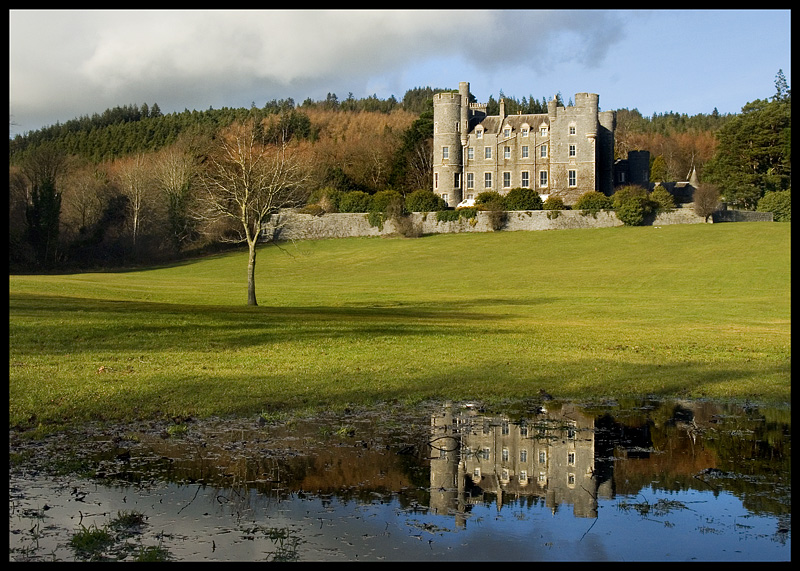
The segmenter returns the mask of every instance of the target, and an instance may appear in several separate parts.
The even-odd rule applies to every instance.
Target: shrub
[[[592,216],[596,217],[597,212],[604,210],[610,210],[614,207],[611,198],[600,192],[596,191],[588,191],[579,197],[573,208],[576,210],[581,210],[583,215],[591,214]]]
[[[311,203],[306,205],[299,209],[299,212],[303,214],[310,214],[314,216],[322,216],[326,212],[323,207],[316,203]]]
[[[505,205],[508,210],[541,210],[543,207],[543,202],[538,192],[529,188],[514,188],[509,191],[505,198]]]
[[[385,190],[375,193],[372,197],[368,215],[368,220],[371,225],[377,227],[382,230],[384,222],[389,219],[393,219],[398,220],[405,215],[404,200],[402,196],[398,191],[392,190]]]
[[[375,193],[372,198],[369,210],[373,212],[379,212],[391,214],[402,214],[404,209],[404,201],[402,196],[398,191],[392,190],[384,190]]]
[[[656,213],[669,212],[675,208],[675,200],[672,194],[664,187],[660,185],[654,188],[649,197],[655,206]]]
[[[339,201],[339,211],[347,213],[362,212],[368,212],[373,198],[368,194],[362,191],[351,191],[343,193],[342,194]]]
[[[632,197],[647,198],[648,195],[646,189],[637,185],[629,185],[617,188],[611,198],[612,200],[612,207],[615,209],[619,208],[624,202]]]
[[[456,210],[440,210],[436,212],[437,222],[442,222],[455,221],[461,218],[470,219],[476,219],[477,213],[477,208],[473,207],[469,207]]]
[[[542,207],[546,210],[562,210],[567,209],[562,199],[556,196],[550,195],[543,203]]]
[[[307,202],[308,205],[315,204],[319,206],[323,212],[338,212],[339,208],[339,202],[344,193],[331,187],[324,187],[316,190],[311,194]]]
[[[791,206],[790,189],[783,191],[767,191],[759,201],[757,207],[757,211],[766,212],[772,212],[774,221],[779,222],[790,222],[791,214]]]
[[[405,201],[405,209],[409,212],[431,212],[445,209],[447,205],[444,199],[429,190],[421,189],[413,192],[406,196]]]
[[[615,213],[618,219],[628,226],[638,226],[643,224],[648,214],[652,213],[652,207],[647,198],[640,196],[631,196],[620,202],[622,203],[615,209]]]
[[[487,191],[478,194],[475,199],[475,205],[478,207],[484,206],[485,207],[489,207],[492,209],[505,209],[505,202],[504,197],[495,191]],[[483,208],[488,210],[489,208]]]
[[[650,196],[645,188],[634,185],[618,188],[612,198],[612,204],[616,212],[616,217],[626,225],[631,226],[643,225],[647,217],[655,212],[657,206],[655,202],[651,200]]]

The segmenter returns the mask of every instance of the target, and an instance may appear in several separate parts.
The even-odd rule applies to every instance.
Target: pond
[[[124,426],[90,426],[34,441],[10,433],[10,561],[166,560],[196,561],[790,561],[791,511],[790,407],[652,399],[623,402],[564,402],[538,398],[489,407],[476,403],[426,403],[411,410],[389,402],[368,410],[347,410],[310,417],[260,417],[245,419],[177,419]]]

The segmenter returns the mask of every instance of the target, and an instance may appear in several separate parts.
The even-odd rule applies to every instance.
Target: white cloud
[[[618,12],[429,10],[417,11],[357,10],[165,11],[29,11],[11,10],[10,15],[10,110],[25,130],[130,103],[155,102],[165,110],[260,104],[272,98],[321,99],[328,92],[365,98],[380,86],[401,98],[407,89],[424,85],[444,87],[466,79],[476,69],[488,70],[493,83],[512,73],[531,76],[545,74],[555,61],[568,61],[583,66],[595,66],[608,55],[608,47],[623,37],[623,25]],[[432,77],[421,76],[417,71],[431,68],[444,67],[447,73]],[[26,127],[24,122],[40,122]]]

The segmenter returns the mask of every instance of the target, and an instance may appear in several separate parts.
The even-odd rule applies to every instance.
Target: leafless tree
[[[432,148],[432,142],[429,138],[418,142],[414,148],[409,160],[409,171],[408,175],[411,188],[428,188],[431,184],[433,173],[433,168],[432,159],[433,155]]]
[[[718,188],[714,185],[707,183],[701,183],[697,189],[695,189],[693,198],[694,204],[694,210],[696,214],[703,217],[706,223],[712,215],[720,206],[720,193]]]
[[[298,156],[285,140],[275,144],[264,144],[261,136],[262,130],[251,120],[241,123],[235,123],[221,132],[217,139],[216,148],[210,153],[202,174],[202,186],[203,192],[201,217],[208,224],[234,222],[228,226],[229,232],[220,238],[229,241],[247,243],[249,251],[247,277],[248,305],[257,305],[255,286],[256,247],[262,236],[264,224],[281,209],[297,206],[302,198],[302,184],[307,177]]]
[[[150,165],[143,154],[137,154],[131,158],[119,162],[117,166],[117,178],[119,189],[128,198],[133,244],[135,248],[140,227],[146,215],[152,187]]]
[[[184,142],[165,148],[156,155],[152,167],[153,182],[164,199],[169,233],[174,244],[179,249],[192,239],[194,232],[194,226],[189,213],[193,196],[193,187],[197,172],[197,162],[194,150]]]

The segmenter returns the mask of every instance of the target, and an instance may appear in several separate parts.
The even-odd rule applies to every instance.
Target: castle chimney
[[[500,105],[500,117],[501,121],[506,117],[505,110],[505,99],[501,98],[499,103]]]

